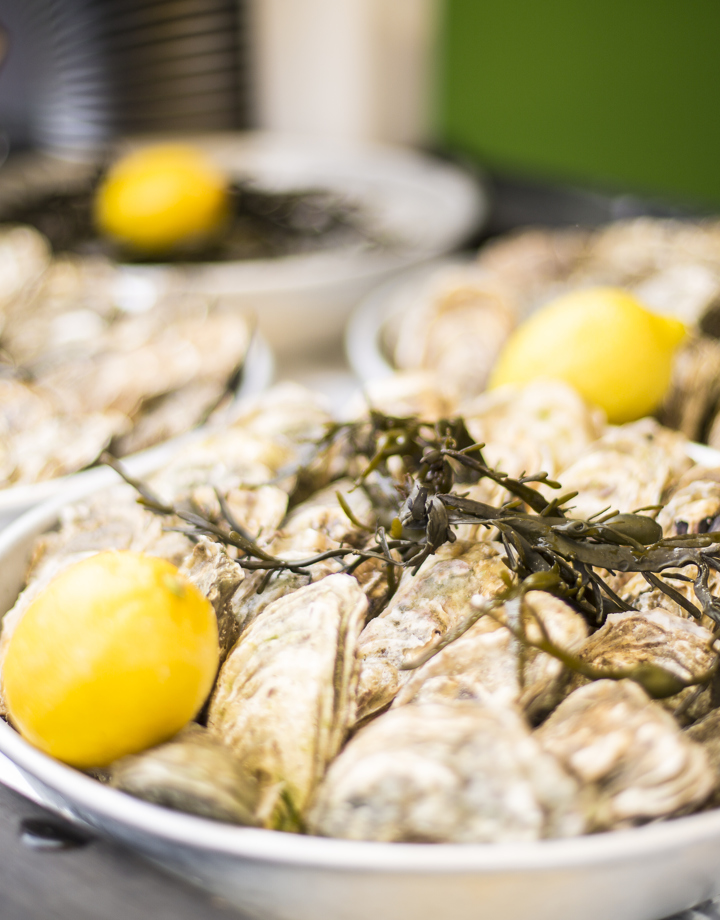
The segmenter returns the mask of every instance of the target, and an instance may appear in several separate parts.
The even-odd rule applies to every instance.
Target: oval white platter
[[[0,721],[0,752],[16,767],[16,787],[26,783],[34,798],[55,811],[122,842],[171,871],[227,899],[251,916],[270,920],[428,920],[450,917],[454,920],[578,920],[656,920],[720,894],[720,809],[634,829],[569,839],[510,844],[391,844],[334,840],[226,825],[172,811],[132,798],[50,758],[24,741],[8,724]],[[56,524],[61,506],[99,488],[100,484],[77,476],[65,493],[31,510],[0,533],[0,615],[10,608],[21,588],[35,538]],[[698,456],[703,462],[720,466],[720,453],[703,447]]]

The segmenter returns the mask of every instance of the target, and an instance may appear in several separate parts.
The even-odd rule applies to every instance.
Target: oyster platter
[[[63,790],[71,773],[112,801],[132,795],[163,816],[177,811],[200,817],[222,843],[229,829],[310,843],[317,837],[409,846],[419,858],[448,844],[492,844],[502,852],[540,842],[621,839],[664,822],[684,824],[681,816],[711,814],[720,800],[719,659],[720,468],[694,463],[688,439],[651,418],[611,426],[568,385],[543,380],[453,405],[399,375],[376,388],[372,409],[355,408],[342,421],[332,417],[313,393],[286,383],[245,404],[231,425],[191,442],[140,482],[107,454],[118,482],[31,514],[1,535],[5,561],[23,539],[24,587],[15,599],[10,582],[0,638],[5,727],[0,743],[51,803],[104,827],[102,817]],[[15,636],[34,602],[62,574],[108,551],[149,555],[169,562],[210,601],[217,623],[218,667],[211,691],[193,720],[161,743],[105,763],[64,768],[18,739],[11,725],[32,738],[15,717],[5,665]],[[685,907],[714,891],[695,890],[667,910]],[[271,916],[311,916],[282,909],[274,905]],[[364,908],[324,916],[367,916]],[[64,777],[53,793],[52,767]],[[467,903],[458,916],[475,916]]]

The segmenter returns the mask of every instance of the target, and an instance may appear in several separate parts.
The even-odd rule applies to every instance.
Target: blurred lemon
[[[131,552],[108,551],[94,555],[66,569],[31,603],[11,638],[3,670],[4,691],[11,720],[26,739],[50,755],[80,768],[105,766],[122,755],[137,752],[171,737],[196,715],[211,690],[218,665],[218,638],[216,617],[209,601],[166,560]]]
[[[561,379],[571,385],[589,401],[603,408],[610,423],[619,424],[638,419],[655,411],[664,398],[670,381],[674,353],[687,331],[679,320],[651,313],[626,291],[612,288],[589,288],[570,292],[547,304],[520,326],[507,341],[493,370],[490,381],[491,388],[507,384],[523,384],[540,377]]]
[[[203,242],[212,237],[222,227],[227,211],[226,178],[201,152],[193,148],[179,145],[158,145],[141,149],[126,155],[112,166],[97,191],[95,203],[95,219],[100,232],[109,235],[124,245],[147,254],[162,254],[175,248]]]

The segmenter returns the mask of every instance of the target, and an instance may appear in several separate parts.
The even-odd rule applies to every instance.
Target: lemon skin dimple
[[[589,288],[568,293],[541,308],[516,330],[506,343],[499,357],[490,379],[490,389],[507,384],[524,384],[538,378],[558,378],[571,385],[589,401],[604,409],[610,423],[620,424],[638,419],[655,411],[663,400],[670,381],[675,350],[686,334],[685,326],[678,320],[652,313],[625,291],[612,288]]]
[[[194,148],[178,145],[157,145],[132,152],[113,165],[98,189],[95,201],[95,222],[100,232],[113,238],[127,247],[150,255],[167,253],[176,248],[204,242],[217,233],[224,223],[228,207],[226,179],[213,164]]]
[[[210,602],[167,561],[131,552],[110,551],[97,554],[66,569],[29,606],[10,641],[3,670],[4,691],[11,720],[26,739],[50,755],[80,768],[103,767],[123,755],[140,751],[172,736],[196,715],[211,690],[219,663],[217,620]]]

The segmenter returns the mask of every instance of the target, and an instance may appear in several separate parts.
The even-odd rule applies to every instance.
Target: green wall
[[[472,155],[479,163],[508,174],[580,183],[597,187],[720,204],[720,0],[444,0],[440,49],[437,124],[438,140],[450,149]]]

